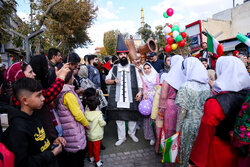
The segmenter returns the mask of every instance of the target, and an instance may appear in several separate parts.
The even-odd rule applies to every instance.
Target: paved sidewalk
[[[164,167],[164,166],[161,162],[161,155],[157,155],[155,152],[154,147],[149,144],[149,141],[144,139],[143,128],[142,128],[136,132],[136,136],[137,136],[139,140],[140,141],[136,143],[132,141],[130,137],[127,134],[127,140],[122,144],[118,147],[114,145],[117,140],[117,129],[116,124],[114,121],[110,121],[107,126],[105,126],[104,138],[103,138],[102,142],[106,149],[101,151],[100,155],[100,159],[104,161],[104,167]],[[94,166],[93,162],[92,164],[88,162],[87,157],[85,160],[85,166],[88,167],[94,167]]]
[[[133,151],[123,152],[116,153],[103,155],[100,155],[100,159],[103,160],[104,164],[103,166],[106,167],[164,167],[164,166],[161,162],[161,156],[156,154],[155,153],[153,148],[144,148],[146,149],[141,149]],[[92,164],[87,161],[87,157],[85,161],[85,166],[88,167],[92,167],[94,166],[93,162]]]

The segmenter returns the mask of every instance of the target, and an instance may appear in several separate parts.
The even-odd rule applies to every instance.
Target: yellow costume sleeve
[[[64,95],[63,102],[67,109],[68,108],[70,110],[76,121],[80,122],[83,126],[88,126],[88,121],[81,110],[79,105],[78,102],[78,101],[74,94],[73,94],[69,92]]]

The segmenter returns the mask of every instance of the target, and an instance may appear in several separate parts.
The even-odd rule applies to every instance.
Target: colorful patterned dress
[[[147,82],[147,80],[143,79],[143,78],[142,76],[143,84],[143,91],[146,95],[148,100],[151,100],[153,102],[156,89],[155,90],[155,86],[159,84],[159,76],[155,77],[156,81],[155,83]],[[155,140],[155,138],[152,126],[151,125],[152,119],[150,118],[150,114],[149,116],[144,116],[143,122],[144,126],[144,136],[146,140]]]
[[[179,108],[177,122],[176,130],[177,132],[181,131],[179,150],[179,160],[183,162],[178,166],[183,166],[187,167],[189,163],[188,164],[190,154],[192,150],[193,145],[195,141],[199,130],[201,119],[203,115],[204,111],[204,107],[205,101],[209,98],[210,94],[210,88],[208,84],[203,84],[193,81],[187,81],[182,85],[177,94],[176,98],[175,103]]]

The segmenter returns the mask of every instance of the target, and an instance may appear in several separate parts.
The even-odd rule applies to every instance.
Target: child
[[[29,78],[21,78],[14,83],[13,89],[15,97],[17,97],[21,105],[21,111],[17,110],[12,110],[8,113],[9,115],[9,127],[4,133],[3,138],[3,142],[8,149],[14,154],[15,158],[15,167],[43,166],[58,166],[57,161],[55,157],[62,151],[62,145],[66,144],[64,138],[58,137],[54,142],[54,144],[57,144],[55,148],[51,148],[51,141],[47,137],[41,122],[39,118],[34,110],[41,109],[44,103],[44,98],[42,94],[42,88],[41,84],[37,81],[33,79]]]
[[[84,127],[88,128],[88,121],[84,115],[84,109],[80,100],[74,89],[73,82],[74,82],[73,71],[72,69],[68,74],[65,79],[65,83],[63,89],[56,100],[57,108],[57,112],[62,126],[63,132],[62,134],[67,142],[66,146],[63,148],[67,151],[63,153],[63,157],[61,162],[60,160],[61,165],[66,166],[76,167],[80,167],[84,166],[84,162],[86,143],[86,138],[85,131]]]
[[[90,129],[87,133],[88,139],[88,152],[90,160],[90,162],[94,162],[95,160],[95,166],[98,167],[102,166],[103,164],[103,163],[99,158],[100,147],[104,132],[104,128],[103,128],[106,124],[106,123],[103,118],[102,112],[97,110],[96,109],[99,104],[99,101],[97,97],[96,96],[92,96],[87,98],[86,103],[90,111],[86,111],[85,116],[86,114],[86,117],[89,122]]]
[[[156,85],[159,85],[159,75],[157,72],[150,63],[145,63],[143,66],[143,71],[142,69],[143,77],[142,75],[143,87],[143,99],[146,100],[146,99],[151,101],[153,102],[156,89],[155,88]],[[155,138],[152,126],[151,127],[152,118],[151,120],[150,116],[143,116],[144,135],[144,136],[146,140],[150,140],[150,145],[154,145],[155,143]]]

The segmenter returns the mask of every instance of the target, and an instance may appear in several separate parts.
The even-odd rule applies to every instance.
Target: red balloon
[[[171,30],[173,26],[171,25],[172,24],[168,25],[169,28],[170,26]]]
[[[174,38],[170,37],[167,39],[167,42],[170,46],[173,42],[173,39]]]
[[[178,44],[179,47],[184,47],[185,45],[185,40],[181,40]]]
[[[174,10],[172,8],[168,8],[170,9],[167,9],[166,14],[167,12],[167,15],[171,17],[174,13]]]
[[[181,36],[183,37],[183,40],[187,35],[185,32],[181,32]]]
[[[172,49],[171,45],[166,45],[165,50],[166,52],[170,52]]]

